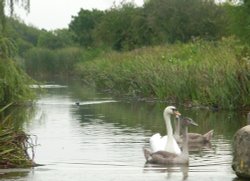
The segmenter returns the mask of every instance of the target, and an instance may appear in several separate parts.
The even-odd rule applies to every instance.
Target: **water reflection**
[[[194,119],[199,125],[199,127],[190,127],[190,132],[205,133],[214,128],[214,136],[210,144],[206,145],[194,145],[190,146],[190,159],[189,166],[172,166],[164,167],[157,165],[144,164],[145,159],[141,148],[149,146],[149,137],[158,132],[162,134],[166,134],[166,130],[163,119],[162,112],[167,103],[161,103],[131,102],[124,100],[119,100],[115,102],[110,96],[99,94],[88,88],[83,88],[77,85],[72,87],[49,88],[46,93],[42,94],[33,109],[26,112],[22,110],[25,117],[20,120],[27,120],[22,122],[22,126],[30,133],[37,135],[39,145],[36,149],[36,163],[46,164],[45,166],[34,169],[31,174],[21,176],[15,180],[19,181],[23,180],[30,181],[51,180],[55,181],[72,180],[162,180],[174,181],[179,180],[186,180],[191,181],[199,179],[206,181],[215,180],[213,181],[222,180],[231,181],[236,177],[231,169],[231,140],[235,132],[245,124],[245,116],[234,112],[211,112],[207,110],[178,108],[184,116],[188,116]],[[0,180],[10,180],[10,178],[4,176]],[[81,105],[75,105],[77,101]]]
[[[0,180],[2,176],[3,177],[6,179],[10,179],[12,180],[19,179],[25,177],[27,177],[29,173],[30,169],[14,169],[10,171],[9,169],[9,171],[5,171],[1,169],[0,170]]]
[[[203,143],[204,142],[200,142],[196,143],[189,143],[188,148],[189,146],[189,152],[199,152],[199,153],[203,151],[212,149],[212,145],[211,142],[207,142]]]
[[[0,113],[0,116],[1,124],[10,125],[15,129],[19,129],[22,128],[24,123],[30,121],[35,114],[35,108],[31,106],[12,106],[8,108],[7,109]]]
[[[119,103],[100,105],[93,106],[89,111],[92,111],[92,115],[96,116],[101,114],[105,116],[105,121],[108,122],[118,123],[130,127],[140,127],[153,133],[158,132],[162,134],[166,134],[166,130],[164,124],[162,112],[167,103],[157,103],[148,105],[142,102],[133,103],[125,102],[119,102]],[[232,136],[235,132],[237,130],[245,124],[245,120],[243,116],[237,113],[219,112],[212,113],[208,110],[202,110],[192,109],[188,110],[179,108],[182,115],[191,117],[198,123],[199,127],[191,127],[189,132],[195,132],[203,134],[212,129],[214,129],[215,135],[223,135],[223,136],[231,139]],[[86,120],[84,119],[86,108],[78,110],[77,114],[83,116],[83,121]]]
[[[175,177],[172,175],[175,173],[181,173],[182,175],[182,180],[186,180],[188,177],[189,167],[188,165],[172,166],[166,166],[154,164],[148,164],[148,163],[144,165],[144,173],[149,173],[153,172],[160,173],[165,173],[167,174],[167,178],[170,179],[171,177]]]

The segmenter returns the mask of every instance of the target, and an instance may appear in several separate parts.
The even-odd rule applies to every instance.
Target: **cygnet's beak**
[[[195,126],[198,126],[198,124],[191,119],[190,125],[191,124]]]

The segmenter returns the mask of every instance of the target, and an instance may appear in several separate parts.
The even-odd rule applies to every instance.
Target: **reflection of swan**
[[[174,106],[169,106],[165,108],[163,114],[167,130],[167,135],[163,137],[158,133],[154,134],[150,139],[150,146],[152,150],[152,152],[163,151],[167,151],[171,153],[181,154],[181,151],[174,137],[173,136],[173,131],[170,118],[171,115],[180,115],[180,114],[176,109]]]
[[[144,155],[148,163],[165,164],[187,164],[189,161],[188,142],[188,130],[187,126],[190,125],[198,125],[190,118],[183,118],[181,121],[182,124],[185,128],[183,135],[183,150],[181,154],[176,154],[164,151],[158,151],[154,153],[152,153],[149,149],[145,148],[144,149]]]
[[[182,173],[183,178],[182,179],[182,180],[186,180],[188,176],[189,168],[189,166],[187,165],[165,165],[153,164],[147,163],[144,165],[143,172],[146,173],[167,173],[167,177],[168,179],[172,177],[172,174],[176,173],[177,174]]]
[[[188,140],[189,144],[193,144],[197,143],[204,144],[209,143],[213,135],[214,130],[210,130],[210,131],[202,135],[203,134],[195,133],[188,133]],[[178,142],[182,142],[182,139],[180,135],[180,120],[181,118],[179,117],[175,117],[177,118],[175,126],[175,131],[174,136],[177,141]]]

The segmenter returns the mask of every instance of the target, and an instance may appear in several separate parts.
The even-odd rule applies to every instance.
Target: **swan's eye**
[[[174,112],[178,110],[176,108],[172,108],[172,112],[173,110]]]

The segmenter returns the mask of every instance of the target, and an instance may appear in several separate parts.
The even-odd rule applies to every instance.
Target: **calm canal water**
[[[234,181],[238,180],[233,172],[231,168],[231,145],[233,134],[241,127],[245,125],[246,116],[242,113],[228,112],[212,112],[207,110],[193,109],[178,109],[182,114],[193,118],[199,125],[199,127],[190,127],[189,131],[204,133],[214,128],[214,136],[211,145],[204,147],[200,147],[192,148],[190,152],[190,161],[189,166],[169,166],[151,165],[145,164],[145,159],[143,155],[142,148],[148,145],[148,140],[151,135],[157,132],[164,134],[166,133],[165,126],[163,121],[162,112],[167,103],[140,102],[122,101],[113,99],[107,95],[99,94],[85,87],[73,86],[68,87],[51,85],[46,87],[47,92],[43,93],[37,101],[34,107],[22,110],[26,116],[22,126],[29,134],[37,136],[37,141],[35,163],[44,164],[44,166],[28,169],[0,170],[0,181],[80,181],[84,180],[93,181],[127,181],[136,180],[159,181],[163,180],[174,181],[182,180],[193,181],[201,180],[204,181]],[[79,106],[74,102],[80,102]]]

